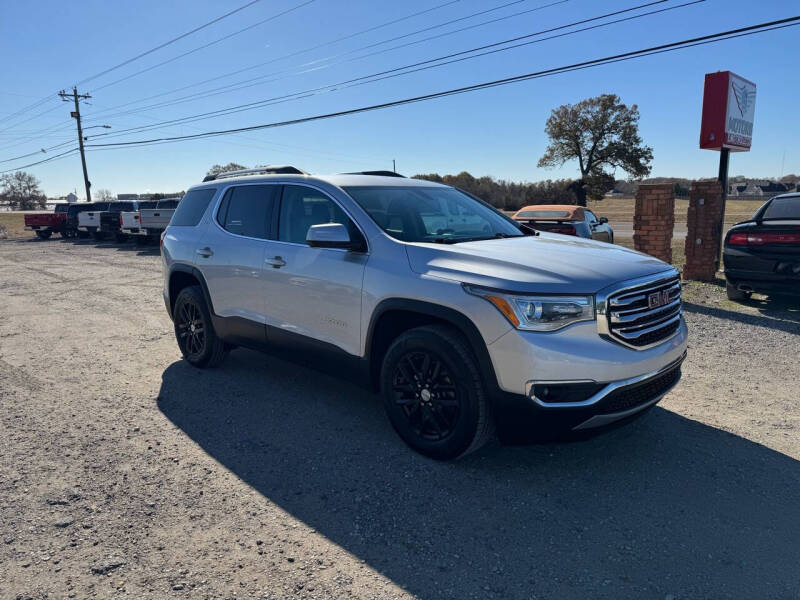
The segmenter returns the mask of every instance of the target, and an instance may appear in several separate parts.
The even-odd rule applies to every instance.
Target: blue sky
[[[239,135],[119,150],[91,151],[86,155],[93,189],[107,188],[115,192],[176,191],[198,182],[211,164],[234,161],[243,164],[290,163],[315,173],[391,168],[393,158],[400,173],[470,173],[524,181],[576,176],[574,163],[552,171],[535,167],[548,142],[542,128],[552,108],[603,93],[616,93],[627,103],[640,105],[642,137],[654,150],[653,176],[709,177],[716,174],[718,154],[698,149],[703,77],[706,72],[728,69],[758,83],[753,151],[732,156],[731,174],[772,177],[800,170],[800,147],[795,143],[799,92],[797,27],[784,30],[371,113]],[[114,85],[103,86],[301,4],[303,0],[263,0],[177,42],[80,86],[94,97],[82,109],[86,126],[109,124],[112,130],[92,129],[86,135],[108,133],[323,86],[641,4],[647,0],[575,0],[370,56],[363,55],[550,4],[551,0],[499,0],[457,0],[424,14],[332,44],[327,42],[443,4],[446,0],[369,1],[317,0],[231,38]],[[186,0],[122,2],[46,0],[2,3],[0,10],[0,49],[5,85],[0,94],[0,119],[50,94],[48,102],[13,119],[0,121],[0,161],[75,139],[74,121],[55,93],[245,4],[245,0]],[[450,65],[207,120],[105,139],[124,141],[273,122],[371,104],[529,72],[799,14],[797,0],[707,0],[700,4]],[[29,168],[48,195],[57,196],[75,189],[84,196],[78,155]],[[148,101],[115,107],[274,59],[271,64]],[[208,90],[271,74],[253,87],[211,95]],[[195,93],[193,101],[141,110],[151,104],[176,99]],[[43,154],[0,164],[0,171],[47,156]],[[480,11],[492,11],[442,27],[435,26]],[[672,7],[687,0],[670,0],[654,8]],[[321,47],[286,59],[280,57],[317,46]]]

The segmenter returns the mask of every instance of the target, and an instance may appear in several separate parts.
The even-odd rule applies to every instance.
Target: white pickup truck
[[[152,209],[157,207],[158,201],[152,200],[154,201],[144,201],[138,203],[138,210],[130,211],[124,211],[120,213],[120,226],[122,233],[133,235],[143,235],[140,219],[140,211],[144,209]]]
[[[180,198],[168,198],[170,199],[159,200],[156,208],[140,209],[139,214],[140,234],[153,238],[160,236],[161,232],[166,229],[180,201]]]
[[[97,238],[102,236],[100,229],[100,213],[108,210],[109,202],[97,202],[92,204],[90,208],[86,207],[83,211],[78,214],[78,231],[87,234],[91,234]]]

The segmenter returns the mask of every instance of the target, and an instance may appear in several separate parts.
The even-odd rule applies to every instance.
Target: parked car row
[[[86,238],[92,236],[97,240],[112,237],[118,241],[124,241],[131,235],[142,241],[157,240],[168,224],[180,200],[176,198],[154,201],[123,201],[62,204],[56,205],[53,213],[31,213],[24,216],[26,230],[34,231],[39,238],[47,240],[56,232],[65,238]]]

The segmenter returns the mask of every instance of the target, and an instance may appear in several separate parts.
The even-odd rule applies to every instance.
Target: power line
[[[20,165],[0,172],[2,174],[13,172],[22,169],[27,168],[49,162],[65,157],[70,154],[77,152],[78,148],[76,147],[64,152],[60,154],[54,155],[43,160],[31,163],[24,165]]]
[[[529,9],[440,34],[390,48],[384,49],[348,59],[298,71],[288,69],[263,75],[188,95],[180,98],[162,102],[122,112],[116,115],[125,115],[162,107],[203,99],[212,96],[229,93],[243,89],[277,81],[293,76],[321,70],[356,60],[367,58],[397,49],[454,34],[459,32],[493,23],[569,2],[571,0],[557,0],[552,2]],[[371,44],[346,52],[301,64],[296,68],[310,67],[318,63],[331,60],[335,58],[347,55],[434,29],[508,7],[527,0],[515,0],[505,4],[442,23],[424,28],[413,32]],[[282,74],[288,74],[283,77],[267,78]],[[670,0],[658,0],[658,2],[666,2]]]
[[[76,85],[81,85],[100,77],[110,72],[120,68],[154,52],[172,44],[237,13],[261,1],[262,0],[251,0],[245,4],[195,28],[124,61],[114,66],[104,70],[96,74],[79,81]]]
[[[343,87],[350,87],[372,82],[366,80],[393,73],[376,81],[425,69],[444,65],[450,63],[432,64],[443,60],[474,53],[478,51],[505,45],[512,42],[538,36],[648,7],[670,1],[668,0],[655,0],[651,2],[558,26],[497,42],[419,62],[311,89],[239,105],[160,122],[155,124],[124,129],[113,133],[101,134],[93,137],[118,137],[127,133],[157,129],[162,126],[189,122],[233,114],[266,106],[306,98],[324,91],[334,91]],[[598,25],[564,33],[560,35],[528,42],[462,58],[457,60],[465,60],[496,52],[508,50],[524,45],[541,42],[552,38],[570,35],[591,29],[683,7],[706,1],[704,0],[691,0],[690,2]],[[429,65],[406,73],[398,73],[421,65]]]
[[[427,10],[415,13],[331,41],[287,54],[257,64],[191,84],[121,104],[105,110],[113,110],[178,92],[187,89],[236,75],[244,72],[289,58],[357,36],[443,7],[455,3],[450,1]],[[357,52],[376,46],[437,28],[502,9],[527,0],[514,0],[499,6],[474,12],[462,17],[417,30],[399,37],[395,37],[355,49],[346,54]],[[557,0],[547,4],[492,20],[449,32],[447,35],[501,20],[511,18],[567,2],[571,0]],[[298,68],[328,60],[341,55],[332,55],[327,57],[299,65]],[[260,76],[245,82],[257,79],[263,79],[278,74],[291,72],[292,68]],[[382,50],[359,58],[366,58],[389,50]],[[441,36],[433,36],[412,43],[419,43]],[[129,111],[104,117],[126,114],[131,114]],[[329,68],[332,64],[314,69]],[[213,88],[212,92],[223,88]],[[244,82],[238,82],[230,85],[237,85]],[[333,64],[340,64],[346,60]],[[166,101],[165,105],[173,101]],[[301,74],[308,71],[300,71]],[[208,91],[197,94],[204,94]],[[143,109],[133,109],[138,111]]]
[[[314,2],[316,0],[306,0],[290,8],[275,14],[269,17],[217,39],[158,63],[101,86],[92,90],[93,93],[106,88],[135,77],[194,53],[224,41],[294,11]]]
[[[102,144],[87,144],[91,148],[132,146],[160,142],[179,141],[286,126],[334,118],[378,110],[486,89],[538,78],[594,67],[677,50],[766,32],[799,25],[800,16],[788,18],[759,24],[628,52],[539,71],[398,100],[351,109],[289,120],[230,129],[204,132],[204,133]]]

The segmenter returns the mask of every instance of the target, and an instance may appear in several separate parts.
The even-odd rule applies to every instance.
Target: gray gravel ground
[[[692,343],[682,383],[645,419],[587,442],[523,447],[494,446],[456,463],[436,463],[409,452],[392,431],[376,397],[351,384],[269,356],[237,349],[220,370],[198,371],[181,361],[161,299],[158,249],[54,240],[0,241],[0,598],[500,598],[504,599],[667,598],[800,598],[800,359],[800,311],[754,305],[746,315],[728,309],[713,292],[686,305]]]

